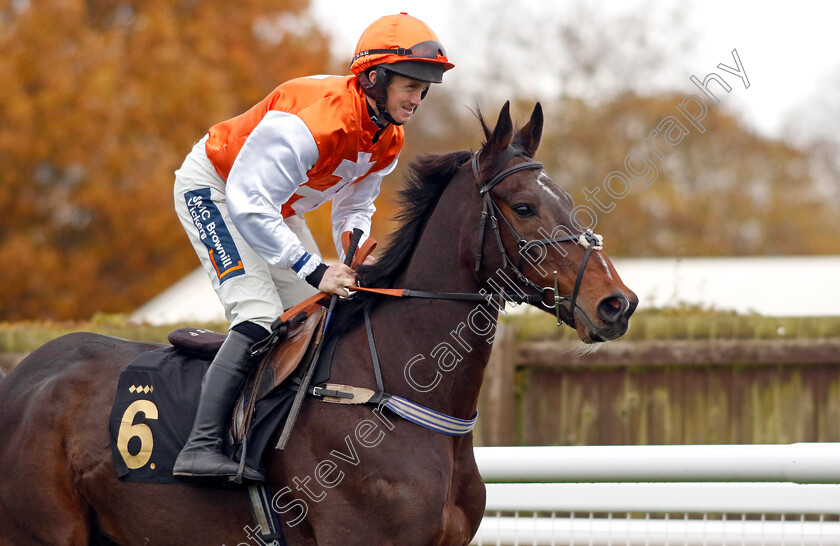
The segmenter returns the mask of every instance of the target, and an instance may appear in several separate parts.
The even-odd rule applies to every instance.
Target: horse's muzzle
[[[638,298],[631,291],[628,295],[617,293],[603,299],[596,305],[596,313],[602,324],[598,326],[591,324],[593,328],[588,334],[591,340],[595,342],[615,339],[625,334],[629,326],[629,319],[638,305]]]
[[[618,294],[602,299],[598,304],[596,309],[598,317],[605,323],[614,323],[624,319],[626,320],[632,312],[629,300],[623,294]]]

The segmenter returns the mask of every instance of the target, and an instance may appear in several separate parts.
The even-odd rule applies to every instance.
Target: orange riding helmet
[[[387,101],[387,88],[391,72],[430,83],[441,83],[444,72],[455,66],[448,60],[444,48],[433,31],[423,22],[405,13],[381,17],[369,26],[360,37],[349,68],[358,78],[366,94],[374,100],[389,122],[394,123],[384,107]],[[368,74],[371,67],[377,71],[376,83],[371,83]]]
[[[435,34],[425,23],[405,13],[395,15],[384,16],[373,23],[364,31],[359,40],[349,68],[357,76],[372,66],[385,65],[390,70],[420,80],[441,84],[443,72],[455,67],[446,57],[445,50]]]

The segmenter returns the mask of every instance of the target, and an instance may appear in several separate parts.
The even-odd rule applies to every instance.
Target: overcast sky
[[[692,74],[702,79],[720,63],[734,67],[731,51],[736,48],[751,84],[746,90],[734,76],[723,74],[734,88],[725,98],[727,108],[735,111],[754,127],[769,136],[780,136],[785,122],[793,113],[826,93],[837,94],[840,90],[827,88],[831,74],[840,74],[840,37],[836,28],[840,13],[840,3],[812,0],[799,0],[795,2],[756,2],[740,0],[708,0],[687,2],[678,0],[632,0],[621,4],[621,8],[603,7],[603,2],[592,4],[610,13],[632,9],[641,10],[646,17],[676,10],[685,18],[686,29],[680,37],[690,43],[691,51],[679,64],[667,67],[666,78],[675,91],[698,92],[689,79]],[[468,78],[470,72],[477,72],[476,63],[487,61],[476,48],[469,47],[471,27],[476,28],[478,23],[452,25],[453,14],[463,4],[441,0],[405,2],[401,0],[313,0],[313,9],[320,23],[334,34],[333,52],[349,57],[360,34],[369,23],[382,15],[405,11],[427,22],[435,31],[447,47],[450,58],[457,64],[458,77]],[[533,10],[547,10],[546,16],[559,16],[567,3],[533,1],[527,5]]]

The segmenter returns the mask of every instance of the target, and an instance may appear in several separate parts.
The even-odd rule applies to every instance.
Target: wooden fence
[[[840,338],[790,339],[689,339],[616,341],[606,344],[595,353],[576,355],[573,350],[580,345],[568,340],[540,341],[516,340],[516,326],[501,325],[482,389],[477,444],[482,445],[581,445],[742,444],[840,441]]]
[[[595,353],[579,355],[574,352],[580,345],[571,329],[554,327],[549,316],[510,318],[501,322],[481,393],[476,445],[581,445],[744,444],[840,441],[840,317],[779,318],[706,313],[694,310],[634,315],[630,332],[622,340],[603,344]],[[69,331],[88,330],[128,338],[163,342],[170,327],[131,327],[118,321],[101,321],[88,324],[54,325],[0,325],[0,369],[8,371],[28,352],[46,341]],[[225,325],[201,325],[221,332]]]

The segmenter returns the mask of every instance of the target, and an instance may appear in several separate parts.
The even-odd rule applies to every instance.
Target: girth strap
[[[398,416],[411,422],[442,434],[460,436],[467,434],[473,430],[478,416],[477,411],[472,419],[465,420],[447,415],[401,397],[385,393],[375,393],[370,389],[327,383],[325,387],[309,387],[308,394],[320,398],[325,403],[383,406],[389,409]],[[290,390],[297,390],[293,385]]]
[[[435,411],[400,397],[393,395],[386,400],[384,405],[402,418],[431,430],[444,434],[454,436],[462,436],[470,433],[473,429],[478,417],[478,411],[470,420],[464,420]]]

